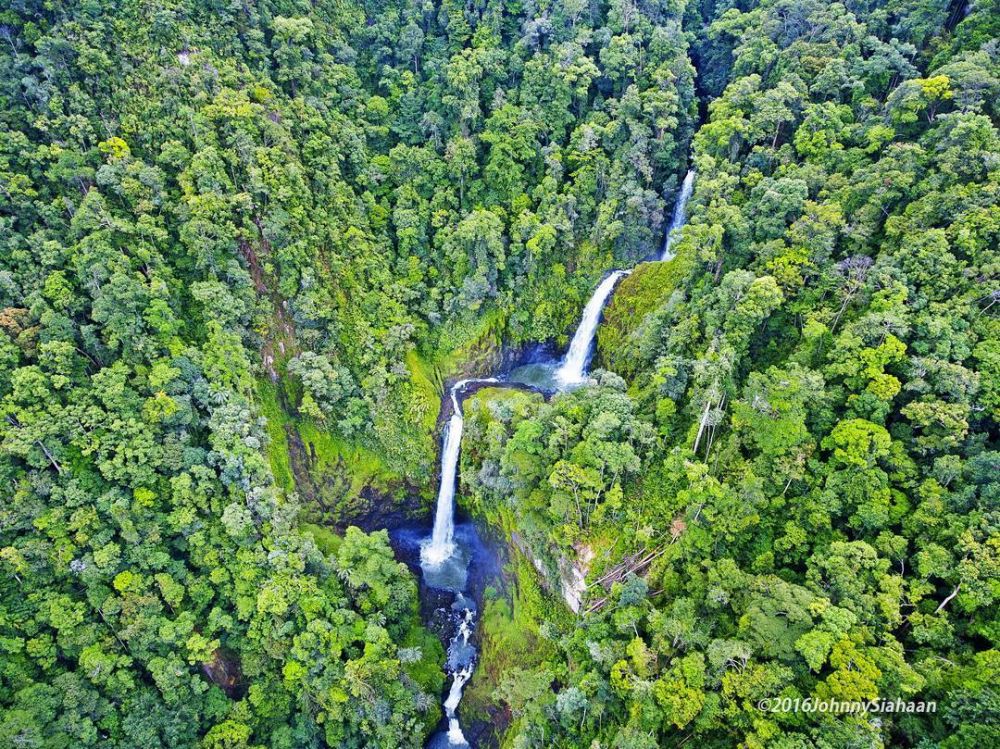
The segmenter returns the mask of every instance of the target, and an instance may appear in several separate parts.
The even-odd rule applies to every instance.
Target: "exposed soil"
[[[296,353],[298,349],[295,337],[295,327],[288,310],[288,302],[269,289],[267,278],[257,252],[251,242],[241,238],[238,246],[247,266],[256,290],[259,295],[269,298],[273,310],[272,321],[261,345],[261,357],[264,368],[272,382],[279,382],[278,362],[283,361]],[[259,216],[254,216],[252,220],[258,230],[258,245],[261,253],[266,256],[272,251],[263,229],[262,222]]]
[[[221,648],[214,651],[212,660],[202,664],[202,670],[210,680],[222,689],[230,698],[241,699],[245,694],[247,686],[244,681],[238,658],[235,653],[229,652]]]

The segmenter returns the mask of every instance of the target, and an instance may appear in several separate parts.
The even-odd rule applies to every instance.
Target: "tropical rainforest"
[[[481,659],[462,708],[483,723],[482,746],[632,749],[980,748],[1000,745],[1000,4],[995,0],[82,0],[6,0],[0,8],[0,748],[280,749],[422,746],[439,722],[445,681],[443,646],[421,619],[417,578],[394,552],[380,516],[430,513],[436,484],[442,395],[457,376],[492,373],[511,354],[538,343],[564,349],[590,293],[610,269],[631,268],[603,314],[588,385],[556,394],[486,387],[467,398],[457,503],[506,548],[504,584],[486,591]],[[767,712],[760,701],[777,699],[934,701],[937,710],[919,714]],[[672,260],[656,263],[671,209],[689,168],[698,175]]]

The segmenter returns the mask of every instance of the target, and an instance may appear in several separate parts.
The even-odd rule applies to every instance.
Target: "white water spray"
[[[454,746],[469,746],[461,728],[456,712],[462,697],[464,687],[471,677],[475,666],[475,654],[469,648],[469,642],[474,625],[474,611],[470,608],[463,608],[458,630],[449,646],[449,660],[454,659],[458,662],[453,673],[453,679],[448,695],[443,704],[448,724],[447,736],[449,743]],[[460,606],[466,601],[460,593],[455,604]]]
[[[464,688],[471,678],[475,668],[477,653],[470,640],[474,625],[475,610],[463,606],[475,606],[472,602],[467,600],[459,593],[452,608],[453,612],[460,611],[457,615],[458,629],[449,643],[446,669],[452,680],[447,696],[443,702],[445,717],[445,726],[431,737],[427,745],[428,749],[451,749],[455,747],[469,747],[457,713],[458,707],[463,695]]]
[[[442,450],[441,467],[441,480],[439,488],[435,517],[431,539],[421,550],[421,562],[430,566],[439,565],[451,556],[454,551],[454,497],[458,462],[464,422],[460,407],[457,399],[456,390],[464,381],[453,386],[451,393],[454,409],[448,425]]]
[[[663,251],[660,260],[665,261],[671,260],[674,256],[670,249],[678,237],[679,231],[686,222],[686,207],[693,190],[695,175],[694,170],[689,170],[686,174],[681,186],[674,208],[671,222],[665,238]]]
[[[449,744],[456,746],[469,746],[456,714],[456,709],[461,699],[464,686],[472,675],[473,665],[471,664],[454,674],[454,679],[447,698],[444,703],[445,710],[448,721],[448,727],[447,736]]]
[[[592,345],[603,309],[615,286],[620,279],[632,272],[619,270],[608,275],[597,288],[583,310],[582,317],[561,365],[555,373],[556,382],[563,388],[570,387],[584,382]]]

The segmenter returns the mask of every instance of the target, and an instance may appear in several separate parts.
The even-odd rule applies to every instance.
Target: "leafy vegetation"
[[[642,263],[620,282],[613,297],[605,309],[597,337],[597,364],[623,374],[632,375],[641,359],[641,352],[636,349],[636,344],[643,339],[638,329],[647,319],[651,313],[663,306],[664,300],[669,299],[681,284],[690,267],[689,256],[685,254],[667,262]]]
[[[460,500],[514,546],[513,599],[487,603],[482,674],[470,685],[471,707],[496,717],[504,746],[713,747],[988,746],[1000,743],[996,719],[1000,377],[998,313],[1000,32],[997,2],[763,0],[423,3],[270,0],[247,4],[15,0],[0,11],[0,745],[50,747],[419,747],[440,716],[443,648],[418,622],[416,583],[390,550],[387,534],[344,528],[369,490],[400,500],[432,493],[439,400],[448,376],[492,368],[502,344],[565,340],[587,296],[608,268],[631,266],[661,246],[664,211],[690,161],[698,174],[688,222],[671,263],[642,265],[620,284],[599,335],[598,372],[591,385],[553,398],[489,388],[468,401]],[[766,713],[755,703],[778,697],[937,699],[938,713],[915,715]]]
[[[518,675],[517,689],[500,690],[514,720],[504,740],[510,746],[718,747],[981,746],[1000,740],[991,707],[997,655],[998,475],[996,381],[998,218],[997,43],[986,38],[992,9],[973,7],[965,18],[915,4],[865,6],[781,1],[699,7],[709,24],[693,46],[698,58],[715,66],[702,84],[715,95],[692,145],[698,182],[678,251],[684,267],[641,268],[619,288],[600,335],[601,362],[619,373],[599,373],[593,385],[547,402],[480,408],[461,474],[473,508],[514,519],[512,530],[542,562],[550,591],[566,590],[569,564],[587,571],[581,618],[556,627],[559,654]],[[936,714],[770,713],[756,703],[778,697],[865,702],[873,699],[938,701]]]

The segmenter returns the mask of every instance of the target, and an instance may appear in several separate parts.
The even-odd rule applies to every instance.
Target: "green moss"
[[[479,663],[463,699],[463,713],[467,718],[493,723],[496,729],[504,728],[490,719],[490,710],[495,707],[494,692],[505,674],[516,668],[530,669],[555,656],[556,650],[554,644],[539,634],[541,622],[561,617],[561,606],[547,597],[539,585],[537,574],[530,561],[515,550],[507,571],[512,578],[514,593],[511,600],[488,589],[479,626],[481,634],[481,649]]]
[[[671,261],[643,263],[637,266],[631,274],[619,283],[607,307],[597,335],[598,365],[628,377],[634,374],[637,361],[637,345],[636,334],[648,314],[666,304],[674,290],[678,287],[690,268],[690,261],[687,254],[680,254]]]
[[[486,371],[498,356],[503,343],[503,334],[506,326],[507,314],[503,309],[492,309],[477,317],[470,317],[467,321],[454,324],[443,330],[438,346],[438,354],[432,359],[443,373],[450,375],[464,369],[479,369]]]
[[[367,485],[381,491],[390,491],[393,486],[401,483],[401,476],[389,467],[383,457],[374,451],[345,439],[318,426],[314,422],[302,420],[296,423],[296,427],[306,448],[313,457],[316,472],[323,473],[345,469],[350,480],[349,494],[357,497]]]
[[[472,410],[481,411],[485,414],[489,413],[489,405],[495,403],[503,403],[514,412],[526,412],[535,405],[541,404],[544,400],[543,396],[539,393],[531,391],[504,387],[487,387],[479,389],[465,401],[465,410],[467,414]]]
[[[256,389],[261,413],[266,419],[266,430],[268,438],[267,455],[276,484],[282,491],[289,492],[295,491],[295,481],[291,466],[287,436],[285,428],[289,418],[280,404],[277,385],[267,379],[258,379]]]
[[[256,390],[261,412],[265,416],[268,441],[266,452],[276,485],[286,493],[296,491],[306,502],[306,516],[310,519],[342,519],[341,512],[349,512],[366,487],[370,487],[383,494],[392,494],[402,491],[405,483],[400,473],[390,467],[387,459],[376,451],[343,438],[311,420],[299,418],[289,413],[283,404],[290,402],[285,380],[275,383],[266,378],[258,379]],[[301,440],[301,449],[293,450],[292,439]]]
[[[327,555],[335,555],[339,549],[342,542],[342,537],[329,528],[313,523],[304,523],[299,526],[300,530],[311,535],[320,551]]]
[[[523,554],[519,552],[513,556],[512,563],[517,582],[517,594],[515,598],[515,618],[523,626],[530,626],[536,629],[539,622],[548,621],[558,624],[569,625],[575,620],[575,615],[570,612],[560,597],[548,594],[542,586],[540,576],[533,563]]]
[[[407,353],[406,362],[409,370],[414,400],[418,401],[419,411],[422,415],[421,424],[424,430],[429,434],[433,434],[440,409],[440,401],[444,386],[442,372],[438,366],[426,360],[415,350],[411,350]]]

